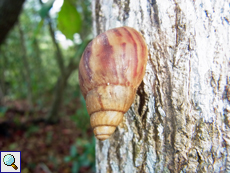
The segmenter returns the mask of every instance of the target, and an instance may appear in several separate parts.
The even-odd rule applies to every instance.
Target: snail
[[[133,28],[125,26],[108,30],[94,38],[87,46],[84,51],[79,64],[79,80],[80,88],[86,102],[87,110],[90,117],[90,123],[97,139],[104,140],[110,137],[114,132],[116,128],[122,120],[124,115],[128,110],[135,99],[136,91],[144,76],[147,62],[147,46],[141,34]]]

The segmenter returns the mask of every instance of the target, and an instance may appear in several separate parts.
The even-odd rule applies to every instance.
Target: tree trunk
[[[121,26],[130,26],[141,32],[147,43],[149,55],[146,73],[142,83],[138,89],[134,103],[125,115],[123,120],[110,139],[101,142],[97,140],[96,147],[96,164],[97,172],[153,172],[230,172],[230,73],[230,43],[230,30],[229,1],[225,0],[215,1],[195,1],[191,0],[183,1],[139,0],[117,1],[93,0],[92,5],[94,34],[95,36],[109,29]]]
[[[5,77],[5,73],[6,61],[6,57],[4,51],[3,52],[1,48],[0,51],[0,106],[2,105],[3,99],[6,94],[6,89],[5,82],[6,84]]]
[[[0,45],[2,44],[6,37],[8,33],[12,28],[17,21],[24,2],[26,0],[1,0],[0,3],[0,34]]]
[[[55,32],[52,26],[51,20],[49,16],[48,17],[48,22],[50,34],[54,45],[56,50],[56,60],[59,67],[60,72],[60,76],[57,82],[55,91],[54,93],[54,97],[52,105],[46,119],[47,122],[54,123],[58,121],[59,120],[59,116],[60,106],[62,105],[62,101],[64,92],[67,82],[69,76],[65,76],[65,69],[63,56],[60,48],[55,37]]]
[[[22,55],[22,60],[24,67],[24,69],[22,69],[24,73],[26,83],[27,91],[27,99],[29,103],[30,109],[33,109],[33,96],[31,80],[31,71],[28,58],[29,58],[27,54],[25,38],[24,37],[24,33],[21,27],[20,23],[19,22],[18,27],[19,33],[21,45]]]
[[[64,58],[62,54],[61,50],[55,38],[55,32],[53,28],[52,27],[51,19],[48,17],[49,23],[49,29],[52,40],[56,49],[56,55],[57,63],[59,67],[60,72],[60,76],[58,80],[56,85],[56,89],[54,93],[54,99],[50,110],[47,116],[46,121],[52,123],[56,123],[59,119],[59,114],[60,108],[62,104],[63,100],[63,95],[68,82],[68,80],[70,76],[78,67],[78,62],[80,58],[78,58],[79,54],[78,51],[83,52],[82,47],[86,47],[85,46],[88,41],[87,39],[82,44],[76,52],[76,57],[72,58],[69,62],[67,66],[64,65]]]

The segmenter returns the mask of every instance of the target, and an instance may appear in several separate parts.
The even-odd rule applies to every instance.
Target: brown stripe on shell
[[[112,30],[115,35],[119,37],[123,35],[119,32],[119,30],[121,28],[116,29],[118,28],[116,28]]]
[[[123,29],[124,29],[127,34],[130,38],[131,42],[132,41],[134,48],[134,62],[135,64],[134,69],[134,73],[133,77],[136,78],[138,74],[137,72],[138,68],[137,70],[138,66],[138,59],[137,48],[137,44],[135,40],[134,40],[132,35],[128,29],[124,27]]]
[[[141,53],[140,59],[146,56],[146,50],[147,48],[144,42],[142,37],[139,33],[135,32],[134,33],[138,40],[139,41],[137,42],[141,44],[141,49],[140,53]],[[139,76],[140,78],[143,72],[143,70],[144,70],[146,69],[142,67],[144,66],[142,66],[139,73]]]
[[[120,112],[124,114],[127,113],[125,111],[121,111],[116,109],[107,109],[105,110],[102,109],[95,111],[90,114],[89,116],[90,116],[95,113],[103,111],[109,111]]]
[[[98,95],[98,100],[101,107],[101,110],[105,109],[104,108],[101,98],[101,95]]]
[[[90,62],[90,58],[92,54],[92,45],[93,41],[91,41],[86,48],[83,55],[83,61],[84,67],[88,77],[89,77],[90,82],[92,78],[92,71],[90,67],[90,63],[88,62]]]
[[[95,85],[97,86],[93,85],[90,87],[85,88],[85,86],[84,87],[86,90],[87,93],[94,89],[96,89],[101,86],[109,86],[106,84],[99,84]],[[137,86],[135,85],[136,86],[132,85],[129,81],[125,84],[111,83],[109,83],[110,86],[113,85],[119,86],[117,85],[122,86],[128,86],[134,88]]]
[[[108,37],[105,33],[101,34],[100,36],[102,40],[102,44],[101,48],[102,52],[101,50],[100,55],[99,57],[103,68],[110,70],[114,76],[113,80],[116,79],[116,83],[118,83],[116,67],[116,63],[114,58],[112,57],[114,53],[113,46],[111,46],[109,42]],[[103,70],[102,71],[103,76],[105,76],[107,75],[106,70],[101,69]]]
[[[117,127],[117,125],[105,124],[101,124],[103,125],[96,125],[93,129],[97,127],[104,126],[108,126]]]
[[[124,41],[121,45],[122,49],[122,55],[121,58],[123,63],[124,61],[124,64],[122,64],[122,74],[121,72],[122,78],[125,80],[123,81],[127,81],[127,79],[125,73],[126,69],[129,65],[129,61],[130,62],[129,60],[127,64],[126,61],[126,44]]]
[[[79,78],[79,82],[81,90],[83,91],[87,90],[86,89],[83,84],[84,84],[84,80],[80,71],[80,69],[78,73],[80,74],[78,74]],[[84,99],[86,95],[86,94],[87,93],[83,93]]]

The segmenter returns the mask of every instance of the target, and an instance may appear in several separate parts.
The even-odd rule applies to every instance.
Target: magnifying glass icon
[[[12,166],[16,171],[18,168],[14,163],[15,163],[15,159],[13,155],[9,154],[8,154],[4,156],[3,160],[4,164],[8,166]]]

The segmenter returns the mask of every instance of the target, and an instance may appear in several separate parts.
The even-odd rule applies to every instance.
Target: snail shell
[[[141,34],[134,29],[129,27],[119,27],[107,31],[99,35],[88,44],[81,58],[79,66],[79,82],[81,91],[86,101],[87,110],[90,116],[90,122],[96,137],[100,140],[105,140],[112,134],[113,134],[116,128],[123,119],[123,115],[127,112],[134,100],[137,88],[140,84],[144,76],[147,62],[147,46]]]

